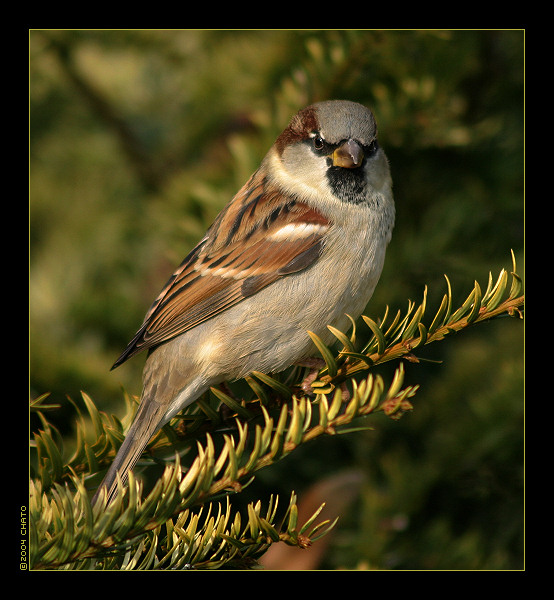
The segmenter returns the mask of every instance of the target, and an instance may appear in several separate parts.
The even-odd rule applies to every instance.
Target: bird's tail
[[[93,506],[99,497],[102,489],[106,489],[108,504],[113,500],[117,492],[117,474],[119,474],[122,483],[126,482],[130,471],[132,470],[150,440],[163,424],[166,410],[163,405],[154,401],[148,401],[143,397],[137,413],[124,441],[92,500]]]

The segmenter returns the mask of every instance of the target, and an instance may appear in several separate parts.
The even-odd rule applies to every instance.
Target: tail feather
[[[206,380],[204,376],[197,375],[189,379],[183,376],[172,382],[168,374],[163,374],[156,370],[157,363],[152,364],[145,377],[144,388],[140,405],[124,441],[92,500],[93,505],[97,501],[103,488],[106,490],[108,503],[112,501],[117,493],[117,476],[118,472],[123,484],[127,481],[129,473],[133,468],[150,440],[159,429],[178,412],[196,400],[214,381]]]
[[[154,401],[145,402],[144,397],[132,425],[112,464],[106,474],[92,500],[93,505],[97,501],[102,489],[106,489],[108,504],[113,500],[117,492],[117,475],[118,472],[123,484],[127,481],[129,473],[133,468],[153,435],[160,429],[164,422],[165,410],[162,405]]]

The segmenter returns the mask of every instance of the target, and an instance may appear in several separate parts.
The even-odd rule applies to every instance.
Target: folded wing
[[[323,246],[323,237],[330,225],[329,220],[307,204],[287,197],[272,188],[257,171],[220,214],[201,242],[193,249],[173,274],[149,310],[141,327],[112,368],[116,367],[141,350],[154,347],[176,337],[254,294],[281,277],[307,268],[319,257]]]

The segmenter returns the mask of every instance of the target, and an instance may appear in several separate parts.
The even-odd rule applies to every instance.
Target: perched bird
[[[349,323],[347,315],[358,318],[371,297],[380,276],[395,219],[392,183],[387,158],[377,142],[377,126],[372,112],[356,102],[337,100],[316,103],[298,112],[273,144],[256,172],[223,209],[205,235],[176,270],[150,308],[140,329],[114,364],[113,369],[143,349],[149,350],[143,373],[143,391],[137,414],[115,459],[100,486],[94,500],[105,486],[109,500],[117,493],[117,471],[124,482],[152,436],[175,415],[194,401],[212,385],[241,378],[254,371],[278,372],[316,353],[308,329],[330,344],[333,338],[326,325],[345,330]]]

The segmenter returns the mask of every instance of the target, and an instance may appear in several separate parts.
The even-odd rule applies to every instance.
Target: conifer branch
[[[30,543],[33,569],[180,569],[247,568],[276,541],[305,548],[335,525],[326,521],[316,524],[319,509],[302,526],[297,523],[296,497],[292,496],[285,516],[280,524],[276,523],[278,497],[272,497],[264,514],[259,501],[249,505],[246,524],[231,508],[228,495],[237,493],[255,477],[256,472],[283,459],[300,446],[323,435],[333,435],[359,429],[364,417],[379,411],[394,419],[412,409],[411,401],[419,386],[404,386],[404,366],[400,361],[388,387],[380,375],[368,372],[374,365],[402,358],[419,361],[413,352],[471,326],[505,315],[522,317],[523,303],[522,285],[514,260],[511,273],[502,270],[495,282],[491,275],[484,294],[478,282],[459,308],[453,311],[452,291],[447,277],[447,292],[429,324],[424,324],[427,292],[419,305],[410,301],[405,315],[399,311],[391,318],[388,309],[379,324],[366,316],[361,319],[373,333],[366,345],[357,352],[357,327],[353,321],[350,335],[329,327],[342,348],[337,353],[314,334],[310,334],[325,364],[312,386],[315,396],[304,393],[297,381],[290,385],[276,376],[255,372],[247,380],[254,397],[239,400],[221,389],[211,391],[230,416],[225,418],[204,398],[183,417],[188,424],[183,435],[179,418],[160,432],[149,445],[149,451],[171,455],[163,475],[143,500],[142,483],[131,474],[127,485],[121,485],[114,502],[106,506],[105,495],[92,508],[85,482],[117,453],[135,409],[135,402],[127,396],[128,412],[125,423],[98,410],[90,397],[82,393],[88,416],[77,410],[75,451],[66,459],[61,435],[45,416],[54,408],[44,395],[33,402],[30,409],[38,414],[42,427],[31,442],[36,462],[30,486]],[[197,453],[189,466],[182,465],[193,444]],[[92,441],[85,435],[91,424],[94,433]],[[352,388],[345,396],[343,382]],[[218,430],[224,421],[226,432]]]
[[[315,335],[311,334],[327,364],[318,377],[312,384],[315,393],[327,394],[339,384],[357,373],[365,371],[375,365],[403,358],[413,362],[420,362],[413,352],[471,326],[503,316],[509,316],[523,318],[524,297],[522,280],[517,273],[515,257],[512,251],[512,269],[509,273],[503,268],[495,282],[490,272],[486,292],[482,293],[479,283],[475,281],[473,289],[459,308],[452,313],[453,298],[450,281],[446,275],[447,290],[437,311],[429,324],[425,325],[423,321],[427,310],[427,288],[425,288],[421,305],[410,301],[406,313],[397,312],[393,319],[390,315],[388,306],[379,324],[364,314],[361,318],[371,331],[373,335],[362,350],[356,352],[356,327],[354,323],[350,338],[330,326],[329,328],[343,347],[336,358],[321,339],[315,340]]]
[[[187,472],[182,471],[178,453],[148,496],[142,501],[142,486],[131,473],[127,487],[122,484],[114,502],[107,507],[104,496],[92,509],[82,479],[73,474],[70,479],[77,492],[72,492],[68,484],[54,483],[50,490],[53,499],[48,501],[41,482],[48,478],[41,477],[31,484],[31,506],[30,517],[35,531],[32,547],[35,568],[53,567],[94,557],[99,558],[115,552],[119,554],[143,532],[157,531],[160,526],[196,506],[209,504],[223,495],[239,492],[244,484],[256,471],[284,458],[302,444],[321,435],[339,433],[342,426],[375,410],[383,410],[388,413],[412,409],[408,399],[415,394],[415,386],[402,390],[403,369],[401,364],[393,383],[385,393],[382,378],[371,375],[355,387],[355,392],[349,403],[343,403],[341,390],[337,389],[330,404],[324,395],[319,398],[317,419],[309,398],[293,396],[292,406],[283,404],[276,422],[262,406],[263,424],[255,424],[253,435],[249,424],[236,419],[236,438],[226,433],[222,449],[217,455],[213,436],[207,433],[205,446],[198,444],[198,454]],[[244,535],[236,542],[240,548],[255,547],[261,531],[273,542],[280,541],[306,548],[311,542],[310,535],[317,533],[317,538],[332,527],[324,522],[312,527],[316,514],[298,529],[289,521],[285,530],[280,531],[267,519],[260,521],[258,513],[249,511],[249,522],[252,538],[247,540]],[[52,438],[43,432],[49,440],[44,446],[51,446]],[[295,508],[292,502],[288,513],[294,514]],[[225,534],[229,543],[232,534]]]

